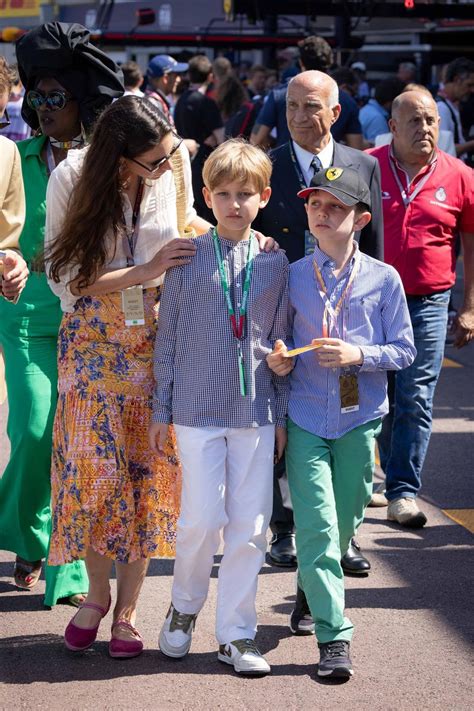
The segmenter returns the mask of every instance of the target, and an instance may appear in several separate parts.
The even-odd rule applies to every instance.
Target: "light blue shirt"
[[[377,135],[387,133],[389,130],[388,123],[389,113],[374,99],[370,99],[367,104],[360,109],[359,114],[359,118],[362,128],[362,132],[365,139],[375,144],[375,139]]]
[[[323,438],[336,439],[357,427],[386,414],[388,410],[386,371],[403,369],[413,363],[416,353],[413,340],[413,332],[405,296],[399,275],[394,268],[359,252],[360,264],[351,291],[340,312],[337,323],[338,333],[330,333],[331,337],[342,337],[344,331],[346,341],[361,348],[364,360],[362,366],[350,368],[358,375],[359,398],[359,411],[342,413],[339,389],[340,368],[321,368],[313,351],[298,355],[290,379],[289,417],[300,427]],[[337,279],[333,274],[334,262],[316,244],[315,253],[290,265],[289,292],[289,333],[293,335],[288,347],[299,347],[310,343],[312,339],[322,337],[324,305],[319,292],[313,264],[313,258],[320,269],[331,305],[335,306],[346,285],[355,263],[355,255]]]

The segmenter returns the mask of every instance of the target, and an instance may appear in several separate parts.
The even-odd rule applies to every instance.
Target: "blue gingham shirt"
[[[288,415],[298,426],[318,436],[329,439],[337,439],[356,427],[382,416],[388,412],[386,371],[403,369],[413,362],[416,352],[407,304],[400,278],[394,268],[359,252],[361,260],[351,291],[340,312],[337,323],[338,333],[330,333],[330,337],[343,338],[343,318],[345,323],[345,341],[360,347],[364,360],[361,367],[352,366],[351,371],[357,373],[359,392],[359,411],[341,413],[339,384],[340,368],[323,368],[318,365],[315,352],[311,351],[297,356],[295,367],[291,374]],[[323,278],[331,305],[335,307],[346,285],[355,262],[354,255],[336,280],[333,271],[335,262],[316,245],[314,253],[290,265],[289,292],[289,331],[293,335],[287,347],[299,347],[310,343],[312,339],[322,337],[324,305],[319,292],[313,264],[315,259]]]
[[[267,366],[266,357],[277,339],[285,340],[287,332],[288,262],[283,252],[260,253],[254,237],[254,262],[248,301],[245,336],[242,340],[247,394],[244,398],[240,393],[236,340],[232,332],[213,244],[212,231],[194,240],[197,250],[190,263],[167,271],[161,300],[154,360],[155,387],[153,405],[153,421],[196,427],[216,426],[234,428],[254,427],[272,424],[285,426],[289,386],[288,379],[274,375]],[[223,260],[236,313],[241,303],[249,241],[236,242],[219,238]]]

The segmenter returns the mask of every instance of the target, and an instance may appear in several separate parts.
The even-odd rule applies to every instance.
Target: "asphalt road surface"
[[[95,647],[78,656],[65,650],[61,636],[73,609],[60,605],[49,612],[43,608],[44,581],[32,592],[17,591],[11,579],[13,554],[0,552],[0,709],[63,709],[74,710],[131,709],[351,709],[431,711],[472,709],[473,561],[474,501],[472,482],[474,467],[474,345],[459,352],[447,347],[447,360],[437,389],[434,432],[424,472],[424,488],[420,503],[428,518],[428,525],[420,531],[409,532],[385,521],[386,509],[370,509],[357,537],[373,566],[369,578],[347,578],[347,613],[357,627],[352,647],[355,675],[348,683],[336,684],[318,680],[315,674],[318,655],[314,638],[293,638],[286,624],[294,599],[295,573],[265,565],[260,574],[258,600],[259,626],[257,641],[272,667],[272,675],[261,679],[242,679],[217,661],[213,625],[219,556],[216,560],[208,601],[198,619],[191,653],[185,660],[168,660],[157,649],[158,632],[169,603],[173,562],[153,560],[141,596],[137,625],[144,637],[145,651],[141,657],[129,660],[112,660],[107,653],[110,618],[104,619]],[[7,460],[8,448],[5,434],[6,405],[0,407],[0,472]]]

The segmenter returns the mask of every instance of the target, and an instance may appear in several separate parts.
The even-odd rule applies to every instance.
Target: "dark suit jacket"
[[[305,232],[308,226],[303,200],[296,195],[300,188],[299,182],[287,143],[269,153],[273,163],[273,170],[271,182],[272,194],[269,203],[258,215],[253,227],[267,236],[273,237],[286,252],[289,261],[293,262],[305,256],[304,252]],[[381,204],[381,182],[378,162],[375,158],[360,151],[335,143],[332,166],[351,167],[361,173],[370,188],[372,205],[372,221],[359,233],[355,234],[362,252],[383,261],[383,216]]]

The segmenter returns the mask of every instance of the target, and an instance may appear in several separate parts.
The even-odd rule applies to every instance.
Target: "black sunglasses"
[[[11,122],[6,108],[4,109],[3,115],[0,119],[0,129],[1,129],[5,128],[10,125]]]
[[[183,141],[181,137],[172,149],[169,154],[161,158],[155,162],[154,167],[151,168],[147,166],[139,161],[133,158],[129,158],[127,159],[135,163],[145,170],[150,174],[156,173],[165,163],[171,159],[174,154],[179,148]]]
[[[55,90],[45,93],[35,90],[29,90],[26,95],[26,100],[28,105],[32,110],[36,111],[44,106],[51,111],[59,111],[65,108],[68,102],[74,101],[74,97],[69,97],[63,90]]]

